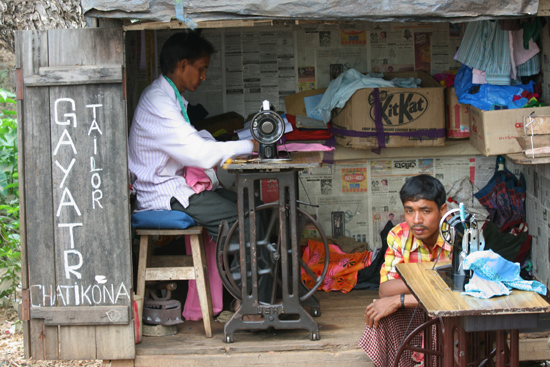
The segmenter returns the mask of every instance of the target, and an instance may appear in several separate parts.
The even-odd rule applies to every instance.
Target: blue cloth
[[[473,297],[487,299],[494,296],[507,295],[511,293],[512,288],[527,291],[534,291],[542,295],[546,295],[547,289],[543,284],[537,281],[529,281],[523,280],[520,276],[520,264],[506,260],[491,250],[474,252],[468,255],[465,259],[463,264],[464,270],[473,270],[473,275],[468,284],[465,285],[465,290],[462,294],[468,295]]]
[[[197,224],[187,213],[175,210],[163,210],[155,211],[149,210],[151,211],[143,211],[132,214],[131,219],[131,223],[133,228],[156,229],[185,229]]]
[[[364,75],[354,69],[347,69],[344,73],[340,74],[337,78],[331,81],[320,102],[313,110],[309,117],[324,121],[326,123],[330,122],[332,109],[337,108],[343,108],[348,99],[358,90],[364,88],[393,87],[397,87],[393,82],[377,77],[373,77],[369,75]]]

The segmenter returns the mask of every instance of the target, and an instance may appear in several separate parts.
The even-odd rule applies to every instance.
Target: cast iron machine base
[[[237,171],[238,220],[231,228],[224,222],[220,227],[220,235],[217,242],[217,266],[224,286],[241,304],[233,316],[224,326],[224,341],[234,342],[234,332],[240,330],[293,329],[305,329],[310,332],[312,341],[320,339],[318,324],[303,307],[308,305],[313,316],[320,316],[319,301],[312,295],[321,284],[328,269],[328,256],[325,256],[324,270],[320,276],[314,274],[302,260],[299,243],[300,231],[304,224],[315,227],[323,240],[326,254],[329,253],[327,239],[322,229],[312,216],[297,206],[297,168],[282,170]],[[278,181],[278,202],[256,205],[261,180]],[[316,281],[308,290],[300,279],[303,270]]]

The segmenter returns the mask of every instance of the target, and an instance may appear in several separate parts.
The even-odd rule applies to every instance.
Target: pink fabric
[[[485,76],[485,71],[482,71],[474,68],[472,71],[472,83],[475,84],[487,84]]]
[[[509,31],[509,39],[511,58],[512,65],[511,72],[511,78],[516,80],[517,76],[517,66],[524,64],[526,62],[540,52],[538,45],[534,42],[532,38],[529,41],[529,49],[525,50],[523,46],[523,28],[517,31]]]
[[[284,150],[291,152],[296,151],[332,151],[336,148],[326,146],[322,144],[316,143],[287,143],[283,145],[278,145],[278,151],[286,151]]]
[[[210,179],[203,169],[195,167],[186,167],[185,169],[184,176],[186,180],[188,186],[190,186],[197,194],[203,191],[212,189],[212,183]]]
[[[208,273],[208,278],[210,286],[213,308],[213,314],[216,315],[222,311],[223,307],[223,287],[221,279],[217,270],[216,259],[215,255],[216,249],[216,244],[208,233],[204,230],[203,235]],[[197,321],[202,319],[202,316],[199,299],[195,280],[189,280],[189,288],[182,315],[187,320]],[[189,236],[185,236],[186,253],[191,254],[191,248]]]

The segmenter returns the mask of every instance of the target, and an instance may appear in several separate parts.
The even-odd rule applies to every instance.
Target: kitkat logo
[[[365,180],[365,175],[362,173],[346,173],[343,178],[347,182],[361,182]]]
[[[397,93],[389,94],[383,91],[380,94],[381,114],[383,125],[403,125],[412,122],[421,117],[428,108],[428,99],[423,95],[419,93],[413,92]],[[371,105],[370,114],[371,119],[375,121],[374,96],[372,92],[369,96],[369,104]]]

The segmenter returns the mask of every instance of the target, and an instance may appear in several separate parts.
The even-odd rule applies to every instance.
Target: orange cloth
[[[331,291],[340,291],[344,293],[350,292],[356,284],[358,271],[370,265],[373,252],[367,251],[360,253],[345,253],[340,250],[338,246],[329,244],[329,266],[327,274],[318,290]],[[311,240],[308,240],[308,245],[303,254],[302,259],[314,273],[318,276],[322,274],[325,258],[324,243]],[[302,268],[301,276],[303,282],[309,289],[313,286],[315,282]]]

